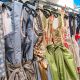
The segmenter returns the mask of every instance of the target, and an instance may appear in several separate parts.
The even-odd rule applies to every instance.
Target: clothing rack
[[[48,1],[46,2],[47,1],[38,0],[34,0],[34,3],[38,3],[41,4],[39,3],[44,4],[51,5],[62,8],[65,10],[72,10],[74,12],[80,13],[74,9],[73,9],[69,7],[64,7],[58,4],[53,3]]]

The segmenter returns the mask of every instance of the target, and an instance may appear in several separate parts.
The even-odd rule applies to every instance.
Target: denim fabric
[[[27,22],[27,27],[26,25],[27,29],[27,31],[26,29],[27,33],[26,43],[25,46],[26,46],[24,50],[23,49],[26,59],[28,60],[32,60],[33,58],[33,39],[34,35],[33,34],[33,29],[32,31],[33,27],[33,24],[30,18],[30,16]]]
[[[12,16],[11,14],[12,20],[12,24],[14,32],[14,33],[7,36],[5,40],[6,44],[6,54],[7,58],[9,61],[10,62],[14,64],[19,64],[20,63],[22,58],[21,49],[21,33],[20,35],[21,27],[20,23],[21,25],[20,20],[20,19],[22,11],[22,3],[15,1],[16,2],[12,3],[11,7],[12,5],[12,12],[11,10]]]
[[[24,32],[26,36],[27,37],[23,38],[22,44],[23,56],[25,59],[26,60],[32,60],[33,58],[33,49],[38,37],[36,35],[33,28],[33,16],[28,14],[26,11],[24,11],[23,16],[23,34]],[[25,14],[25,15],[24,16],[24,14]],[[26,15],[27,15],[27,16],[26,17]]]
[[[27,33],[27,37],[29,38],[26,38],[26,42],[27,40],[26,44],[27,43],[25,48],[24,53],[26,53],[26,59],[28,60],[32,60],[33,58],[33,48],[36,40],[36,36],[33,29],[33,17],[30,15],[27,22],[27,31],[26,29]],[[29,40],[28,41],[28,39],[29,39]]]
[[[0,79],[1,77],[5,77],[6,76],[6,72],[5,72],[5,47],[4,47],[4,43],[6,43],[4,42],[4,34],[3,33],[5,33],[3,32],[3,16],[2,15],[3,13],[2,13],[2,7],[0,7]],[[1,4],[1,3],[0,3]],[[1,5],[0,6],[1,6]]]

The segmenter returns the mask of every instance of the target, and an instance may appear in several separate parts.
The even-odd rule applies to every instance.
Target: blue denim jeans
[[[20,28],[21,28],[20,24],[20,20],[22,8],[22,4],[18,2],[15,1],[12,5],[12,12],[11,10],[12,16],[11,14],[12,20],[13,30],[14,30],[13,34],[9,34],[5,39],[6,43],[5,42],[6,46],[6,54],[8,61],[14,64],[19,63],[21,62],[22,56],[21,51],[22,51],[24,56],[23,57],[27,60],[32,60],[33,58],[33,48],[37,40],[37,37],[33,29],[33,16],[28,14],[25,10],[23,13],[23,24],[22,28],[23,32],[26,36],[26,37],[21,36],[20,33]]]
[[[26,33],[26,37],[24,39],[22,45],[23,43],[22,49],[23,47],[23,54],[25,59],[28,60],[33,60],[33,52],[34,46],[38,38],[38,37],[35,33],[33,29],[33,16],[32,15],[28,15],[27,20],[27,22],[26,20],[24,24],[26,25],[23,27],[26,27],[26,31],[25,29]],[[26,14],[27,14],[27,13],[26,12]],[[24,15],[24,17],[25,17],[25,16]]]
[[[13,33],[8,35],[5,39],[6,49],[6,54],[8,61],[14,64],[18,64],[21,63],[22,56],[21,51],[21,33],[20,35],[21,27],[20,23],[21,25],[20,20],[20,19],[22,11],[22,3],[15,1],[15,2],[11,4],[12,9],[11,13],[12,23],[14,33],[13,31]]]

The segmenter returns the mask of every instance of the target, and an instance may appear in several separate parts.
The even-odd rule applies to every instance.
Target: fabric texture
[[[47,51],[46,57],[49,62],[50,67],[52,76],[54,76],[53,80],[79,80],[78,77],[76,70],[75,64],[72,56],[70,51],[64,47],[60,45],[54,45],[56,46],[51,45],[47,46],[48,53]]]
[[[38,38],[38,37],[35,32],[34,30],[33,21],[34,19],[32,15],[29,15],[24,9],[23,15],[23,19],[22,32],[24,33],[25,37],[22,36],[22,48],[23,54],[23,58],[28,61],[28,60],[32,60],[33,58],[33,48]],[[26,16],[25,17],[25,15],[26,15]]]
[[[5,64],[5,45],[4,36],[3,23],[3,14],[4,12],[3,11],[2,4],[0,4],[0,80],[2,76],[3,77],[6,77]]]
[[[77,19],[77,24],[76,33],[79,34],[80,26],[80,14],[77,14],[77,18],[76,21]]]
[[[22,56],[21,51],[21,33],[20,35],[21,27],[20,23],[21,25],[20,20],[22,8],[22,3],[18,2],[15,1],[15,2],[10,5],[12,5],[12,9],[11,14],[12,12],[11,16],[12,20],[13,31],[15,31],[13,33],[8,35],[5,39],[6,51],[7,60],[13,64],[17,64],[21,63]]]
[[[6,52],[5,50],[6,56],[6,60],[7,74],[7,79],[10,80],[25,80],[26,76],[25,77],[26,74],[21,64],[22,64],[21,61],[22,63],[22,59],[21,44],[21,22],[22,8],[23,4],[19,2],[15,1],[13,3],[12,2],[10,7],[12,8],[12,9],[10,13],[11,13],[10,18],[11,16],[11,20],[12,24],[11,22],[12,27],[11,25],[12,29],[13,32],[9,34],[5,37],[5,48]]]
[[[44,50],[46,49],[43,49],[44,45],[43,44],[43,24],[41,20],[41,16],[39,16],[43,13],[40,13],[40,10],[36,20],[37,26],[35,26],[35,28],[37,32],[36,34],[38,35],[38,39],[34,47],[34,64],[36,71],[35,69],[36,75],[36,79],[39,80],[52,80],[52,78],[50,72],[50,68],[44,56]],[[38,29],[37,30],[37,28],[38,28]]]
[[[70,13],[69,14],[69,24],[71,36],[71,38],[73,34],[74,35],[76,30],[75,25],[75,18],[74,14]]]

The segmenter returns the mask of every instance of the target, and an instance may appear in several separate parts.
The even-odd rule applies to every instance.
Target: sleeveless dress
[[[62,12],[61,13],[60,11],[61,15],[60,17],[59,15],[57,19],[58,19],[57,23],[58,21],[58,27],[55,28],[54,24],[53,27],[53,32],[51,33],[53,36],[52,35],[53,39],[53,44],[48,45],[50,44],[48,44],[46,54],[45,52],[46,59],[47,59],[50,66],[51,73],[52,77],[53,80],[78,80],[78,77],[74,61],[71,51],[67,49],[64,45],[64,42],[63,35],[64,37],[63,33],[64,27],[64,23],[61,23],[64,21],[63,16],[64,16]],[[54,17],[53,19],[53,22],[51,23],[56,22],[54,20],[56,20]]]

